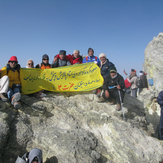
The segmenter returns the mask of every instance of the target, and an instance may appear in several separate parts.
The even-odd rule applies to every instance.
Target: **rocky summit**
[[[116,111],[116,105],[111,105],[106,101],[101,103],[97,102],[98,98],[92,91],[88,92],[68,93],[64,93],[46,92],[47,96],[40,99],[32,95],[22,95],[21,104],[22,102],[22,108],[18,110],[14,109],[9,103],[0,101],[0,163],[14,163],[17,157],[22,155],[33,148],[38,148],[43,150],[43,161],[46,163],[141,163],[159,163],[163,162],[163,142],[157,139],[160,108],[156,100],[158,93],[160,90],[157,84],[161,85],[161,80],[155,78],[162,76],[156,75],[158,71],[162,72],[157,68],[153,68],[154,64],[153,59],[162,58],[160,56],[163,51],[163,34],[159,34],[159,36],[150,43],[145,51],[145,68],[149,79],[154,79],[154,84],[147,89],[144,89],[136,99],[126,94],[124,100],[123,110],[125,114],[125,120],[123,117],[122,111]],[[159,67],[156,62],[155,63],[155,67]],[[153,76],[151,76],[150,72],[153,72]],[[149,48],[153,49],[153,54],[152,52]],[[154,52],[158,57],[154,56]],[[148,58],[155,57],[152,59],[148,59]]]

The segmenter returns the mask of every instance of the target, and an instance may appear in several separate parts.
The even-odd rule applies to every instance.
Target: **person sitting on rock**
[[[49,63],[49,56],[46,54],[45,53],[42,57],[42,63],[38,64],[37,64],[35,68],[48,69],[52,68],[54,67],[50,64]]]
[[[131,80],[128,76],[127,79],[129,82],[130,84],[131,82],[131,96],[133,97],[137,97],[138,81],[138,78],[136,74],[136,70],[132,69],[131,68],[131,73],[130,74]]]
[[[157,101],[161,108],[160,120],[159,125],[159,139],[162,140],[163,140],[163,91],[161,91],[158,96],[157,99]]]
[[[82,62],[82,56],[80,56],[80,51],[78,50],[74,50],[73,54],[71,56],[70,54],[65,56],[65,60],[68,60],[72,65],[75,64],[81,64]],[[53,61],[55,64],[56,60],[60,59],[60,55],[58,55],[60,54],[56,55]]]
[[[108,100],[111,99],[115,100],[117,104],[116,109],[118,112],[121,108],[121,102],[123,102],[124,94],[124,90],[123,90],[125,87],[124,80],[122,76],[118,73],[117,72],[116,68],[114,67],[113,66],[110,70],[110,76],[109,76],[105,78],[104,79],[103,89],[104,91],[103,95],[102,95],[104,99]]]
[[[102,52],[99,56],[101,62],[100,63],[101,75],[104,77],[106,77],[110,75],[110,71],[111,67],[115,67],[114,64],[107,59],[105,54],[103,53]]]
[[[139,95],[143,90],[144,88],[148,88],[148,85],[147,78],[144,72],[142,71],[139,72],[140,77],[139,77],[138,81]]]
[[[66,55],[66,51],[64,50],[60,50],[59,55],[55,56],[52,64],[54,68],[55,67],[59,67],[71,65],[70,61],[67,59]]]
[[[7,93],[8,97],[10,99],[12,106],[13,104],[16,109],[17,109],[21,107],[21,105],[19,101],[21,97],[21,93],[20,95],[21,89],[20,72],[20,64],[19,66],[17,58],[16,56],[12,56],[8,62],[8,64],[4,67],[1,69],[1,75],[2,77],[6,75],[9,77],[9,88]]]
[[[21,157],[18,156],[16,162],[14,163],[43,163],[42,155],[42,151],[39,149],[35,148],[33,149],[29,152],[26,153]]]
[[[94,50],[91,48],[89,48],[88,51],[88,56],[87,56],[83,59],[83,63],[93,62],[97,64],[99,66],[100,65],[100,61],[98,57],[94,56]]]
[[[3,100],[1,101],[5,101],[4,102],[8,100],[7,95],[8,90],[9,86],[9,77],[6,75],[1,78],[0,79],[0,98]]]
[[[27,62],[26,68],[34,68],[34,64],[33,60],[29,59]]]

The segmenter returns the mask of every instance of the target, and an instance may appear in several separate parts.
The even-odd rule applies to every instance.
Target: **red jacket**
[[[127,88],[131,87],[131,83],[128,83],[130,82],[126,79],[124,80],[125,84],[125,88]]]
[[[82,56],[81,58],[80,54],[78,58],[76,58],[72,55],[68,54],[70,55],[66,55],[65,59],[67,60],[72,64],[81,64],[82,62]],[[59,54],[54,57],[56,57],[60,59]]]

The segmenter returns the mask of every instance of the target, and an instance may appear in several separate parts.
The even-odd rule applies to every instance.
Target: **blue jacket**
[[[98,67],[100,65],[100,61],[99,58],[93,55],[94,56],[88,56],[84,58],[82,63],[85,63],[97,61],[97,62]]]
[[[157,99],[158,104],[160,105],[161,109],[163,109],[163,91],[161,91],[158,96]]]
[[[105,77],[110,75],[110,69],[113,67],[115,67],[114,64],[107,59],[106,58],[106,63],[102,65],[102,66],[101,68],[101,64],[100,62],[101,74],[104,78]]]

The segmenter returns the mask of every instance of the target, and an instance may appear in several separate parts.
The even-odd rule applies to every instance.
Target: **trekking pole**
[[[118,91],[118,92],[120,100],[122,112],[124,121],[125,121],[125,116],[123,108],[122,98],[121,97],[120,91],[117,87]],[[118,81],[117,84],[118,86]]]
[[[31,108],[35,111],[38,111],[36,109],[32,107],[28,104],[25,102],[21,100],[19,101],[21,102],[27,106]]]

